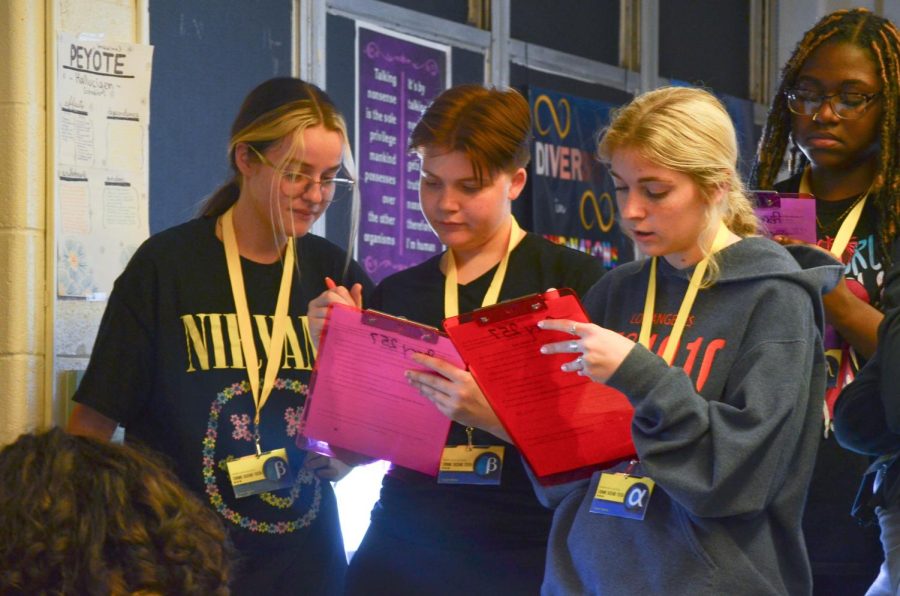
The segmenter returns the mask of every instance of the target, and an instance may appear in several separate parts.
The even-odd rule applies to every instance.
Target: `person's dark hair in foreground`
[[[180,485],[176,477],[155,458],[136,448],[69,434],[55,427],[48,432],[25,434],[0,452],[0,594],[229,594],[231,548],[222,525],[213,512]]]

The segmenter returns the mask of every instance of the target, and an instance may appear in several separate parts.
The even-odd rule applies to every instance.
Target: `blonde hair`
[[[663,167],[688,175],[698,187],[702,197],[708,204],[708,225],[701,236],[711,239],[716,233],[715,223],[719,217],[729,230],[742,238],[758,234],[759,222],[737,172],[738,144],[733,123],[721,102],[709,92],[697,88],[664,87],[640,95],[627,105],[615,111],[611,123],[601,134],[597,154],[608,163],[616,150],[632,149],[646,159]],[[703,286],[712,285],[718,277],[719,270],[716,258],[711,258]],[[712,198],[720,190],[724,191],[723,200],[716,207]],[[704,256],[709,256],[708,249],[704,248]],[[701,247],[712,245],[700,242]]]
[[[283,169],[286,159],[303,149],[303,131],[318,126],[339,134],[343,143],[342,165],[352,179],[356,180],[356,172],[345,121],[335,104],[326,93],[316,86],[296,78],[280,77],[265,81],[252,90],[245,99],[232,125],[228,151],[233,176],[205,201],[200,210],[200,217],[215,217],[224,213],[238,200],[243,182],[242,176],[235,163],[235,152],[239,144],[247,144],[261,154],[272,145],[290,137],[290,146],[284,162],[273,165]],[[350,229],[344,273],[348,270],[358,229],[360,202],[358,186],[354,184],[350,217]]]
[[[231,136],[228,147],[229,160],[232,170],[232,178],[206,200],[200,210],[200,216],[220,216],[238,199],[243,178],[235,163],[235,150],[239,144],[246,143],[262,154],[269,147],[285,138],[291,137],[291,151],[302,149],[302,134],[306,129],[322,125],[325,129],[338,133],[344,142],[343,165],[352,177],[356,177],[345,121],[331,99],[318,87],[296,78],[280,77],[265,81],[252,90],[244,100],[231,128]],[[285,164],[274,164],[279,167]]]

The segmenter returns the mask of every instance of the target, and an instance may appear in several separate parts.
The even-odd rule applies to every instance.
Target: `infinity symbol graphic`
[[[608,232],[612,228],[614,221],[614,206],[611,195],[605,191],[598,199],[594,194],[592,190],[588,189],[583,194],[581,198],[579,212],[581,221],[585,230],[591,230],[596,223],[602,232]],[[601,201],[606,202],[609,208],[609,219],[604,221],[601,205]],[[588,217],[593,214],[593,219],[589,221]],[[590,202],[591,209],[585,209]]]
[[[553,124],[561,139],[564,139],[569,133],[571,126],[571,111],[569,103],[567,99],[561,98],[557,104],[561,109],[565,109],[566,120],[564,128],[560,120],[555,107],[547,95],[541,95],[535,100],[534,109],[534,113],[535,127],[542,136],[546,136],[550,130],[549,126],[545,128],[542,127],[539,109],[541,105],[546,105],[549,109]]]

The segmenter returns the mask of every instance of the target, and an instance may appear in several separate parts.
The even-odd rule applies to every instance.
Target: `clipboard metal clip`
[[[758,207],[768,208],[779,207],[781,202],[779,193],[774,191],[767,191],[762,190],[758,191],[752,191],[754,192]]]
[[[365,325],[378,328],[392,333],[396,333],[413,339],[432,344],[438,344],[439,332],[436,330],[433,331],[423,327],[418,327],[410,324],[410,322],[405,320],[367,311],[361,312],[361,322]]]
[[[507,303],[502,303],[476,311],[471,313],[472,317],[480,325],[488,325],[500,321],[547,310],[546,301],[540,297],[536,297],[526,301],[511,301]]]

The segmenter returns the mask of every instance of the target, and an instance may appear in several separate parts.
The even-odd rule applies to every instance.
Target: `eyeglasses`
[[[315,185],[319,186],[320,192],[324,201],[331,202],[351,195],[356,180],[335,177],[316,180],[310,175],[300,171],[292,170],[287,170],[277,167],[256,148],[248,144],[249,148],[257,155],[262,163],[272,168],[280,177],[282,183],[290,187],[293,192],[305,193]]]
[[[789,110],[796,115],[807,116],[814,116],[818,114],[826,100],[832,111],[838,118],[851,120],[860,118],[865,112],[872,101],[882,93],[880,92],[869,94],[853,92],[843,92],[832,94],[824,94],[805,89],[792,89],[785,92]]]

